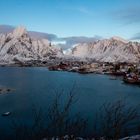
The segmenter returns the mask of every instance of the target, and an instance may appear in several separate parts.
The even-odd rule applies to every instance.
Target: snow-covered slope
[[[38,59],[40,60],[47,59],[50,57],[48,56],[57,55],[61,55],[61,50],[50,45],[50,42],[46,39],[39,39],[41,40],[31,38],[28,34],[25,27],[20,27],[22,26],[18,27],[11,33],[5,34],[7,35],[1,34],[0,35],[0,63],[11,63],[16,59],[23,61],[30,60],[34,60]]]
[[[140,140],[140,135],[136,135],[134,136],[126,137],[119,140]]]
[[[71,50],[71,55],[77,57],[83,58],[87,57],[88,58],[92,58],[98,61],[111,62],[139,62],[140,60],[140,43],[134,42],[130,42],[126,40],[122,39],[118,37],[113,37],[110,39],[106,39],[98,41],[97,41],[90,43],[85,43],[79,44]]]
[[[21,61],[32,60],[45,60],[49,59],[50,56],[61,56],[63,55],[61,49],[60,49],[54,45],[50,45],[50,42],[46,39],[37,39],[30,37],[25,27],[17,27],[12,33],[4,34],[0,34],[0,63],[12,63],[17,59]],[[140,43],[134,42],[130,42],[119,37],[113,37],[110,39],[106,39],[102,40],[94,41],[90,43],[86,42],[87,43],[81,43],[74,45],[70,48],[72,49],[65,50],[65,55],[62,57],[64,58],[67,56],[72,56],[80,58],[86,58],[86,57],[94,59],[98,61],[111,62],[140,62]]]

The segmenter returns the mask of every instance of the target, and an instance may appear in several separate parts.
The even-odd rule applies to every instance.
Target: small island
[[[0,87],[0,94],[6,94],[12,92],[14,89],[6,87]]]

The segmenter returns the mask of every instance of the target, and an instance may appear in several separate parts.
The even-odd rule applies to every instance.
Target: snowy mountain
[[[55,34],[45,33],[33,31],[28,31],[29,36],[35,39],[48,39],[50,41],[57,39],[57,36]],[[0,25],[0,34],[6,34],[10,33],[14,31],[15,27],[10,25]]]
[[[67,56],[71,57],[80,58],[91,58],[98,61],[111,62],[139,62],[140,60],[140,43],[136,42],[131,42],[123,39],[119,37],[113,37],[109,39],[97,40],[93,40],[90,42],[83,41],[82,43],[77,43],[72,45],[70,49],[68,46],[68,49],[63,51],[65,55],[63,55],[62,50],[57,46],[62,46],[57,43],[59,42],[54,42],[53,41],[52,46],[49,40],[40,38],[35,38],[30,35],[27,31],[25,27],[18,27],[10,33],[0,34],[0,63],[12,63],[16,60],[22,61],[33,60],[47,60],[52,56],[59,56],[59,57],[63,56],[63,58],[67,57]]]
[[[75,57],[84,58],[90,58],[94,59],[98,61],[111,62],[139,62],[140,60],[140,43],[136,42],[130,42],[119,37],[111,37],[113,38],[101,40],[92,42],[93,43],[81,43],[77,45],[71,50],[71,55],[70,53],[68,54]]]
[[[60,47],[64,50],[70,49],[72,46],[78,43],[82,43],[85,42],[83,43],[93,42],[93,41],[101,39],[102,37],[95,35],[97,36],[91,37],[79,36],[65,37],[61,38],[63,37],[59,37],[55,34],[46,33],[34,31],[28,31],[28,35],[32,38],[37,39],[46,39],[50,41],[54,44],[58,46],[59,47]],[[14,31],[15,27],[10,25],[0,25],[0,34],[7,34]]]
[[[55,47],[50,45],[50,42],[46,39],[35,39],[29,36],[27,31],[25,27],[17,27],[12,33],[4,34],[0,34],[0,63],[13,63],[14,60],[17,59],[21,61],[32,60],[40,60],[49,59],[50,56],[59,56],[62,54],[60,49],[56,48]]]

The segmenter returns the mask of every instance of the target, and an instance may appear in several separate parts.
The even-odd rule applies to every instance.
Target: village
[[[121,63],[117,63],[101,62],[83,61],[63,61],[55,65],[51,66],[48,67],[49,70],[54,71],[63,71],[76,72],[82,74],[87,74],[91,73],[98,74],[106,74],[111,75],[115,77],[120,76],[124,78],[122,78],[125,83],[133,84],[137,84],[140,85],[140,65],[136,63],[127,63],[125,62]]]
[[[113,78],[110,79],[114,80],[118,77],[122,77],[121,79],[126,83],[130,84],[139,85],[140,85],[140,63],[136,63],[120,62],[99,62],[91,59],[87,59],[83,60],[73,58],[67,59],[55,57],[52,57],[47,60],[32,60],[24,62],[18,60],[14,60],[14,63],[7,66],[31,67],[46,67],[51,71],[61,71],[76,72],[82,74],[87,74],[91,73],[96,74],[101,74],[112,75]],[[6,65],[0,65],[4,67]]]

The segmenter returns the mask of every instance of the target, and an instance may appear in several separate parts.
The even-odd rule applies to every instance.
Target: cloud
[[[0,25],[0,35],[1,33],[4,34],[9,33],[13,31],[15,27],[10,25]]]
[[[129,39],[132,40],[140,40],[140,32],[138,33],[137,33],[131,38]]]
[[[67,37],[59,38],[57,35],[53,34],[38,32],[34,31],[30,31],[28,32],[31,37],[38,39],[47,39],[53,42],[58,42],[58,44],[61,48],[65,50],[71,48],[74,44],[81,43],[87,43],[92,42],[103,39],[101,36],[98,36],[96,35],[92,37],[81,36],[77,36]],[[3,33],[4,34],[12,32],[15,28],[14,26],[6,25],[0,25],[0,33]]]
[[[76,43],[90,42],[97,40],[102,39],[102,37],[95,35],[97,36],[91,37],[79,36],[75,36],[71,37],[61,38],[61,40],[66,40],[69,44],[73,43],[71,44]]]
[[[140,7],[134,7],[132,8],[133,7],[129,8],[113,12],[112,17],[119,21],[120,21],[124,24],[139,24],[140,22]]]
[[[47,39],[51,41],[57,39],[57,35],[53,34],[38,32],[34,31],[30,31],[28,32],[31,37],[38,39],[43,39],[41,38],[46,39]],[[12,32],[14,32],[12,31],[16,28],[14,26],[8,25],[0,25],[0,33],[2,34],[6,34]]]
[[[64,50],[71,48],[73,45],[80,43],[87,43],[92,42],[103,39],[102,37],[96,35],[93,37],[79,36],[68,37],[62,38],[57,38],[62,41],[63,41],[67,42],[61,46]]]
[[[61,8],[64,10],[73,11],[77,12],[88,15],[92,15],[93,14],[91,10],[88,8],[84,6],[76,6],[78,7],[74,6],[76,7],[72,6],[74,7],[67,7]]]
[[[84,7],[79,7],[75,8],[75,10],[85,14],[91,15],[92,13],[88,8]]]
[[[40,32],[33,31],[29,31],[29,35],[34,38],[39,39],[43,39],[41,38],[46,39],[47,39],[51,41],[57,39],[57,35],[53,34],[44,33]]]

